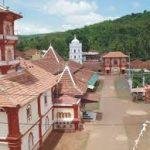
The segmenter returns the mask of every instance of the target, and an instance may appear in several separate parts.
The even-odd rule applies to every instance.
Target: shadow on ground
[[[57,145],[62,137],[64,133],[62,132],[52,131],[45,141],[40,149],[41,150],[54,150]]]

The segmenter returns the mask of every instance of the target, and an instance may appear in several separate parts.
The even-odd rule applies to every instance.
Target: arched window
[[[74,53],[76,53],[76,50],[74,48]]]
[[[30,121],[32,117],[31,105],[30,104],[27,106],[26,113],[27,117],[27,121]]]
[[[33,133],[31,132],[28,137],[28,149],[31,150],[33,149],[34,144],[34,140]]]
[[[50,117],[46,116],[45,121],[45,131],[47,131],[48,130],[50,125],[49,118]]]

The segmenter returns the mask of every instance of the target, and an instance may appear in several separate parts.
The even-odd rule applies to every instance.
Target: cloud
[[[15,24],[15,34],[20,34],[25,35],[34,34],[47,33],[52,32],[52,29],[48,26],[44,26],[39,24],[31,23],[26,23],[19,21],[18,20]]]
[[[116,7],[115,6],[111,6],[107,9],[110,11],[116,11]]]
[[[65,31],[71,29],[79,28],[88,25],[103,21],[109,19],[115,19],[111,17],[106,17],[100,14],[96,2],[92,1],[82,0],[52,0],[50,1],[44,0],[41,2],[36,2],[36,0],[34,0],[30,3],[26,3],[24,6],[19,0],[15,0],[15,1],[19,1],[18,3],[24,7],[29,8],[36,12],[36,13],[40,13],[44,16],[45,15],[49,15],[49,21],[51,25],[51,27],[46,24],[42,25],[41,26],[39,22],[36,23],[37,20],[34,20],[34,23],[31,23],[28,19],[28,22],[26,19],[25,23],[17,23],[16,28],[18,28],[18,33],[25,34],[29,34],[44,33],[58,31]],[[116,8],[112,7],[111,9],[113,10]],[[42,18],[43,22],[46,18]],[[53,21],[50,20],[52,19]]]
[[[51,15],[53,15],[61,17],[63,21],[62,30],[72,29],[74,28],[83,27],[84,25],[88,25],[103,21],[108,19],[112,19],[112,17],[105,17],[98,13],[98,8],[95,2],[93,2],[82,0],[69,1],[67,0],[56,0],[54,1],[48,2],[43,8],[43,10],[48,12]]]
[[[132,3],[133,8],[135,8],[135,9],[140,7],[140,3],[136,1]]]
[[[49,12],[49,14],[56,15],[62,15],[64,16],[78,14],[84,14],[88,12],[89,11],[93,11],[97,9],[97,7],[95,3],[93,2],[87,2],[82,0],[78,1],[74,1],[62,0],[54,0],[56,1],[47,2],[47,4],[43,7],[45,11]]]
[[[65,18],[65,22],[72,24],[74,24],[80,26],[94,24],[94,23],[103,21],[107,19],[111,19],[106,17],[105,17],[99,14],[92,12],[90,12],[90,13],[82,15],[83,14],[73,15],[69,15]]]

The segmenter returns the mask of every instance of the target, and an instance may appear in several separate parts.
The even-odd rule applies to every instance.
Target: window
[[[28,137],[28,149],[31,150],[33,149],[34,143],[34,138],[32,132],[31,132]]]
[[[76,59],[76,56],[74,56],[74,59]]]
[[[76,50],[74,48],[74,53],[76,53]]]
[[[44,94],[44,104],[46,107],[48,103],[47,94]]]
[[[45,131],[47,131],[49,129],[50,125],[49,119],[48,116],[46,116],[45,121]]]
[[[26,111],[27,117],[27,121],[30,121],[32,117],[31,106],[32,105],[28,105]]]

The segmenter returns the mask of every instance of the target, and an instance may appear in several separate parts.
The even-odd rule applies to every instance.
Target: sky
[[[15,23],[15,30],[17,34],[30,34],[47,33],[59,31],[65,31],[71,29],[83,27],[83,26],[93,24],[99,22],[110,19],[114,19],[125,15],[133,13],[142,12],[145,10],[150,10],[150,0],[5,0],[5,5],[10,7],[9,8],[18,12],[22,12],[23,18],[19,20]],[[1,0],[0,0],[1,3],[3,1]]]

